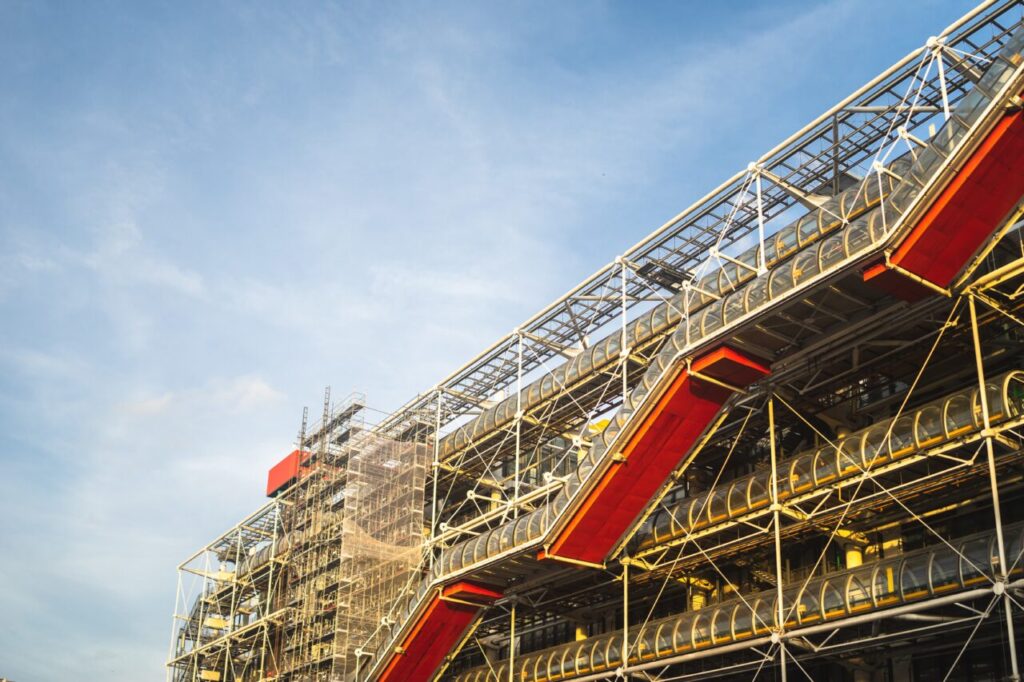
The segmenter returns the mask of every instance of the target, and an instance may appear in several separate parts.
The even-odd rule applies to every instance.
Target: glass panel
[[[769,237],[765,239],[765,261],[766,267],[771,267],[778,259],[776,240]]]
[[[879,606],[886,606],[898,602],[899,598],[897,575],[899,568],[900,562],[897,560],[886,562],[875,570],[873,578],[873,594],[875,602]]]
[[[1009,414],[1013,416],[1017,416],[1024,412],[1024,374],[1015,371],[1005,382],[1005,392],[1009,407]]]
[[[581,373],[586,374],[590,373],[593,369],[593,350],[589,351],[586,351],[578,356],[580,359],[579,364]]]
[[[849,577],[847,585],[847,600],[849,607],[851,613],[855,613],[863,609],[869,608],[871,604],[871,595],[870,590],[867,586],[870,582],[870,574],[865,576],[862,572]],[[826,610],[832,607],[826,606]]]
[[[487,556],[494,556],[500,552],[500,540],[505,529],[504,527],[498,527],[488,532],[487,548],[486,549]]]
[[[931,564],[931,585],[934,592],[938,592],[959,587],[959,565],[958,556],[946,547],[936,551]]]
[[[759,276],[746,286],[743,292],[746,298],[745,306],[747,311],[755,310],[765,303],[767,296],[767,290],[769,278],[767,275]]]
[[[877,425],[868,429],[863,435],[861,441],[862,453],[861,460],[868,467],[877,465],[885,461],[888,457],[888,450],[882,446],[888,429],[888,424],[883,425]]]
[[[1001,59],[996,59],[987,69],[979,83],[986,90],[993,93],[997,93],[1012,74],[1013,70],[1008,62]]]
[[[942,420],[941,407],[936,405],[929,405],[920,410],[917,415],[916,432],[917,439],[919,447],[926,447],[941,441],[944,436],[944,431],[942,427]]]
[[[664,655],[672,651],[672,640],[673,622],[668,622],[660,625],[657,630],[656,639],[656,647],[658,655]]]
[[[689,528],[692,529],[704,526],[707,522],[705,503],[706,495],[700,495],[691,501],[687,514],[687,519],[689,523]]]
[[[703,335],[707,335],[720,328],[722,323],[720,309],[720,304],[712,304],[701,314],[701,329]]]
[[[747,502],[746,490],[749,483],[749,479],[742,479],[730,485],[728,497],[728,514],[731,517],[744,513],[749,509]]]
[[[689,322],[689,340],[691,343],[703,337],[700,324],[703,316],[699,312],[692,315]]]
[[[798,609],[798,616],[801,623],[804,624],[812,623],[821,619],[818,595],[813,584],[811,585],[800,594]]]
[[[763,599],[759,599],[755,605],[754,610],[755,617],[754,621],[755,633],[760,634],[773,628],[775,623],[775,614],[774,605],[771,600]]]
[[[731,608],[719,608],[715,610],[713,617],[712,632],[715,643],[719,643],[731,640]]]
[[[667,322],[669,311],[669,306],[664,304],[656,308],[652,318],[652,332],[658,333],[667,326]]]
[[[802,248],[818,237],[818,228],[817,211],[812,211],[798,219],[796,227],[799,243]]]
[[[561,657],[559,671],[563,676],[571,673],[575,673],[575,656],[574,652],[576,647],[571,647],[564,650]]]
[[[618,358],[622,347],[622,341],[621,334],[613,334],[601,343],[604,349],[605,357],[610,360],[614,360]]]
[[[733,630],[735,639],[739,639],[752,635],[753,612],[746,606],[741,604],[736,607],[733,617]]]
[[[811,456],[807,454],[797,456],[792,465],[790,471],[790,478],[791,488],[794,495],[799,494],[808,490],[813,486],[813,481],[811,467]]]
[[[737,272],[738,266],[726,260],[719,271],[718,286],[719,291],[724,294],[733,291],[739,283]]]
[[[529,515],[519,517],[521,518],[515,522],[514,538],[516,544],[520,544],[528,540],[527,532],[527,528],[529,521]]]
[[[929,555],[924,554],[905,558],[903,562],[900,580],[903,600],[911,600],[920,598],[929,593],[928,572]]]
[[[914,428],[914,417],[911,415],[906,415],[899,418],[893,426],[890,436],[890,444],[889,448],[890,452],[893,457],[900,457],[914,450],[915,444],[913,436]]]
[[[705,646],[711,643],[710,635],[709,618],[707,613],[696,613],[692,628],[692,640],[694,648]]]
[[[550,679],[560,677],[560,661],[559,652],[555,651],[547,654],[543,654],[546,665],[547,677]]]
[[[542,514],[538,513],[541,510],[539,509],[527,515],[529,519],[528,532],[531,539],[539,536],[543,528],[542,523],[543,519]]]
[[[974,426],[973,406],[969,393],[962,393],[954,396],[945,403],[945,435],[951,438],[972,430]]]
[[[640,317],[637,322],[635,328],[635,333],[634,338],[638,340],[646,338],[650,335],[652,326],[651,320],[654,313],[652,310],[651,312]]]
[[[652,629],[648,626],[644,626],[636,636],[634,645],[630,658],[630,662],[636,662],[638,655],[640,660],[648,659],[654,656],[654,652],[651,643]]]
[[[886,211],[892,209],[901,213],[906,210],[919,191],[918,187],[912,180],[908,179],[900,184],[899,188],[894,191],[887,199]]]
[[[755,476],[751,479],[748,489],[748,498],[751,509],[755,509],[770,503],[769,496],[764,483],[763,474]]]
[[[575,655],[575,672],[578,674],[582,674],[590,672],[590,666],[589,651],[591,647],[590,643],[584,642],[577,647]]]
[[[826,239],[819,248],[819,254],[820,270],[826,271],[845,257],[843,238],[841,234],[836,234]]]
[[[790,225],[783,228],[777,233],[775,241],[777,254],[779,258],[784,258],[796,250],[797,246],[796,225]]]
[[[821,485],[833,481],[837,476],[837,454],[835,449],[831,446],[826,446],[819,449],[814,456],[814,477],[816,485]]]
[[[850,476],[856,473],[863,471],[864,465],[858,458],[860,457],[860,438],[852,437],[845,438],[840,442],[839,461],[839,466],[840,474],[844,476]]]
[[[660,543],[670,538],[670,531],[672,514],[678,513],[678,506],[674,505],[667,510],[660,510],[653,515],[651,526],[651,533],[654,543]]]
[[[678,619],[672,633],[673,649],[676,652],[687,650],[692,647],[690,620],[693,616],[683,616]]]
[[[988,382],[986,394],[990,418],[991,422],[999,421],[1005,418],[1006,414],[1006,408],[1003,402],[1003,397],[1001,387],[999,384]]]
[[[708,513],[710,523],[714,524],[725,520],[728,516],[728,512],[726,507],[727,491],[719,488],[715,490],[711,493],[710,502]]]
[[[963,123],[954,115],[948,120],[934,137],[929,142],[936,147],[941,154],[948,156],[962,137],[966,129]]]
[[[1013,574],[1018,576],[1022,568],[1021,564],[1024,559],[1024,527],[1009,532],[1006,541],[1007,560]]]
[[[793,279],[795,285],[810,278],[817,274],[819,265],[816,251],[812,249],[800,253],[794,258],[793,265]]]
[[[972,122],[988,104],[991,100],[982,87],[975,87],[962,98],[955,107],[956,114],[967,122]]]
[[[729,296],[724,305],[724,324],[727,324],[740,318],[745,312],[744,306],[745,292],[739,291]]]
[[[1000,567],[998,551],[996,547],[996,537],[994,534],[989,540],[988,550],[989,554],[989,569],[992,575],[998,574]]]
[[[615,636],[609,639],[607,646],[607,662],[609,666],[621,664],[619,641]]]
[[[866,218],[860,218],[849,225],[843,232],[844,238],[845,250],[848,255],[852,255],[860,252],[871,244],[871,238]]]
[[[774,300],[788,291],[793,287],[792,261],[782,264],[770,273],[769,280],[769,286],[770,298]]]
[[[599,639],[593,646],[591,653],[591,663],[592,669],[597,670],[604,668],[606,664],[606,659],[605,650],[606,642]]]
[[[891,211],[876,210],[867,216],[868,231],[871,237],[872,241],[876,243],[882,240],[887,234],[888,227],[895,218]]]

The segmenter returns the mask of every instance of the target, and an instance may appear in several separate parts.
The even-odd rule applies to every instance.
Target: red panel
[[[271,468],[268,473],[266,496],[272,496],[290,484],[298,478],[303,469],[303,465],[308,461],[311,453],[304,451],[295,450]]]
[[[482,609],[502,595],[498,592],[483,586],[467,582],[461,582],[445,587],[441,596],[435,593],[401,645],[401,653],[392,653],[390,661],[379,677],[379,682],[426,682],[431,679],[444,659],[461,640],[466,630]]]
[[[865,268],[862,279],[883,291],[897,298],[910,302],[916,302],[934,293],[935,292],[896,270],[888,268],[884,262]]]
[[[623,460],[612,464],[560,534],[541,557],[552,556],[592,563],[601,563],[715,417],[732,392],[727,388],[699,379],[682,367],[677,376],[622,451]],[[692,371],[738,386],[745,386],[770,373],[767,367],[723,345],[692,363]]]
[[[942,287],[947,287],[1024,194],[1024,112],[1018,112],[1003,118],[961,168],[918,223],[890,257],[891,262]]]

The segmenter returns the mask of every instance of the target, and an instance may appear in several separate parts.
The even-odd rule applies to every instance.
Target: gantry
[[[319,423],[300,430],[296,449],[270,472],[267,505],[180,565],[168,680],[454,680],[755,679],[869,680],[1018,679],[1024,602],[1024,133],[1024,1],[985,2],[732,177],[430,389],[372,424],[361,395],[326,403]]]

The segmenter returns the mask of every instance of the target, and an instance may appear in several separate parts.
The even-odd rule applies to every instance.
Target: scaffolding
[[[311,436],[300,436],[300,442],[313,447],[299,481],[282,496],[288,505],[285,524],[292,546],[285,600],[292,613],[281,634],[279,679],[314,682],[343,679],[354,674],[365,651],[372,649],[375,636],[380,630],[389,605],[402,597],[422,559],[423,538],[423,494],[428,454],[425,442],[399,441],[380,435],[367,428],[364,418],[365,401],[362,396],[351,397],[332,409],[327,395],[323,420]]]
[[[171,680],[458,680],[753,679],[769,677],[862,682],[1020,679],[1024,481],[1024,167],[1024,1],[985,2],[731,178],[465,365],[396,411],[370,425],[361,396],[325,407],[321,423],[300,433],[295,480],[271,502],[277,531],[225,561],[236,546],[221,539],[187,562],[202,585],[178,596]],[[278,587],[239,588],[246,553],[274,555]]]
[[[264,670],[274,668],[272,638],[286,615],[281,606],[283,569],[287,565],[288,547],[282,523],[281,502],[274,500],[195,553],[178,567],[178,579],[167,680],[175,682],[198,680],[264,680]]]

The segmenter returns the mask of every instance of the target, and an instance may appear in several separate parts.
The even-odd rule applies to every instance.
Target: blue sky
[[[0,528],[0,674],[23,682],[99,679],[116,682],[163,679],[177,562],[259,505],[266,469],[291,448],[304,405],[316,406],[327,383],[338,396],[357,389],[383,410],[394,408],[459,364],[968,9],[970,2],[854,0],[808,2],[522,3],[55,3],[0,0]]]

